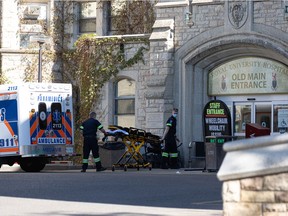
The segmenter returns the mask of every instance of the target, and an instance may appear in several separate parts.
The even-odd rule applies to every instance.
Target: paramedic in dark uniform
[[[161,168],[164,169],[168,169],[169,167],[172,169],[178,169],[178,162],[177,164],[178,158],[178,154],[177,145],[176,141],[179,141],[177,137],[176,136],[176,132],[177,120],[176,118],[178,113],[178,109],[173,107],[172,114],[167,121],[166,124],[165,130],[162,138],[161,141],[164,141],[164,148],[162,152],[162,157]]]
[[[91,112],[88,119],[84,121],[80,127],[81,130],[84,138],[83,151],[83,163],[81,172],[85,172],[88,167],[88,160],[91,149],[93,151],[92,152],[96,166],[96,171],[103,171],[107,169],[103,167],[102,167],[99,154],[99,150],[97,136],[97,130],[99,130],[106,135],[106,131],[104,129],[102,125],[96,118],[96,114],[95,112]]]

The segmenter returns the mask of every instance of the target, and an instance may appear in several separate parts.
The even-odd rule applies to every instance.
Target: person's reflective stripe
[[[84,163],[88,163],[88,159],[83,159],[82,162]]]
[[[174,158],[178,157],[178,153],[170,153],[170,157],[173,158]]]
[[[83,130],[85,128],[82,126],[80,126],[80,129]]]
[[[94,158],[94,161],[95,163],[100,162],[100,157],[96,158]]]
[[[172,126],[172,124],[170,123],[165,124],[168,126]]]
[[[99,130],[103,128],[102,124],[101,126],[100,124],[97,129],[99,129]]]
[[[166,152],[163,152],[162,155],[162,157],[168,157],[170,155]]]

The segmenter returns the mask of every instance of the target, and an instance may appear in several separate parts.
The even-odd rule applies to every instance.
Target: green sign
[[[231,116],[230,111],[226,104],[222,101],[218,100],[214,100],[207,103],[204,108],[203,113],[204,129],[204,133],[205,137],[208,136],[222,136],[226,135],[227,136],[231,136]],[[217,143],[223,142],[224,144],[224,138],[223,141],[217,139]]]

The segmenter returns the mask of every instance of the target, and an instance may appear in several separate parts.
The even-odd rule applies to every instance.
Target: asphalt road
[[[170,170],[152,169],[150,172],[147,168],[139,171],[130,168],[126,173],[122,170],[98,172],[91,170],[85,173],[80,173],[79,170],[45,170],[39,173],[24,173],[15,166],[11,171],[3,166],[0,170],[0,209],[1,215],[16,215],[22,211],[26,210],[23,215],[32,215],[31,209],[36,208],[41,208],[33,213],[37,215],[48,211],[47,215],[51,215],[51,205],[55,211],[59,208],[58,213],[54,212],[53,215],[164,215],[174,215],[176,211],[178,215],[191,215],[192,209],[196,215],[221,215],[222,205],[221,191],[222,183],[217,180],[216,173],[203,173],[199,171]],[[17,206],[17,203],[22,203],[22,209],[12,210],[9,207]],[[71,211],[70,213],[60,214],[60,210]],[[115,210],[122,206],[122,214]],[[126,214],[123,213],[123,207],[125,210]],[[138,212],[143,209],[141,214]],[[39,203],[34,206],[33,203]],[[70,205],[69,209],[65,210]]]

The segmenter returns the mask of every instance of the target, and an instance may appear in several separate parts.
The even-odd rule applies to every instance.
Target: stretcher
[[[125,151],[116,163],[112,165],[112,172],[118,167],[123,167],[126,172],[128,168],[134,168],[141,169],[139,167],[152,169],[152,164],[146,160],[140,152],[143,147],[149,143],[153,143],[155,145],[157,142],[161,146],[160,137],[152,134],[141,129],[130,127],[130,128],[113,125],[110,125],[108,128],[107,135],[115,137],[115,141],[121,140],[125,145]]]

